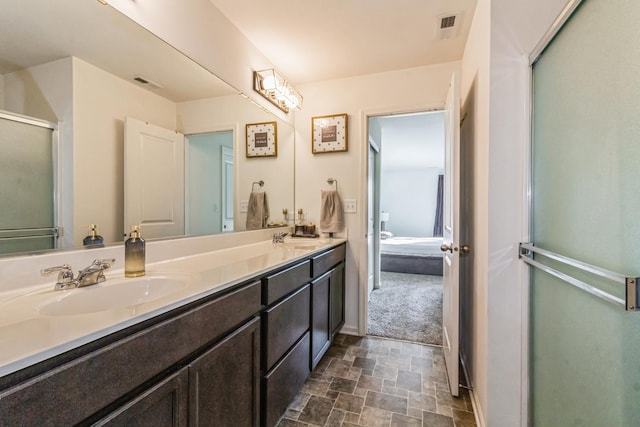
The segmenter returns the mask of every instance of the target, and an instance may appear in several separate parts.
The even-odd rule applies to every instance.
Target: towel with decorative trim
[[[337,191],[333,190],[321,190],[321,199],[320,226],[321,230],[326,233],[337,233],[342,231],[344,227],[344,220],[343,203]]]
[[[252,191],[249,198],[247,210],[246,227],[247,230],[253,230],[266,228],[269,211],[267,200],[266,192],[254,192]]]

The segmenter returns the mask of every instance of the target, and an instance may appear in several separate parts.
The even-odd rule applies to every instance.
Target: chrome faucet
[[[92,264],[80,271],[76,279],[77,287],[82,287],[87,286],[94,285],[101,282],[105,282],[106,278],[104,274],[104,270],[109,269],[116,259],[102,259],[100,260],[94,260]]]
[[[288,236],[288,232],[279,232],[273,234],[272,241],[273,244],[282,243],[284,242],[284,238],[287,234]]]
[[[67,264],[48,268],[40,270],[43,276],[58,272],[58,278],[53,290],[63,290],[88,286],[106,281],[104,270],[110,268],[116,259],[96,259],[87,267],[79,271],[77,278],[74,278],[73,272],[71,266]]]

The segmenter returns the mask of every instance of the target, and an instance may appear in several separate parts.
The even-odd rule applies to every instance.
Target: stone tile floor
[[[334,342],[277,425],[281,427],[298,426],[384,426],[389,427],[412,426],[437,427],[463,427],[476,426],[469,394],[461,388],[461,396],[457,398],[451,397],[446,375],[442,348],[370,336],[362,337],[338,335]]]

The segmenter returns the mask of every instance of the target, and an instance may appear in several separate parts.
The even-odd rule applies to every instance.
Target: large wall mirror
[[[53,248],[69,248],[81,246],[90,224],[97,224],[106,244],[120,242],[131,225],[140,223],[148,239],[246,230],[247,208],[251,190],[265,191],[270,214],[266,226],[282,222],[282,209],[294,210],[294,131],[291,126],[238,94],[233,88],[167,44],[113,8],[95,1],[59,0],[2,0],[0,19],[0,121],[0,169],[23,175],[3,177],[0,183],[0,254],[38,250],[44,240]],[[246,125],[276,122],[277,156],[246,156]],[[50,139],[51,149],[26,149],[34,132]],[[24,236],[30,228],[44,234],[50,228],[63,230],[60,238]],[[52,219],[50,225],[40,218],[32,219],[32,212],[42,212],[46,205],[52,211],[39,216]],[[45,153],[37,161],[33,151]]]

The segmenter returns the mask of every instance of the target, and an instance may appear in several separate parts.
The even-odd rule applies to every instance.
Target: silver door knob
[[[448,251],[452,253],[453,253],[454,249],[452,242],[450,245],[443,244],[440,246],[440,250],[443,252],[447,252]],[[455,248],[456,250],[458,249],[456,248]]]
[[[453,242],[449,245],[443,244],[439,247],[442,252],[446,252],[448,251],[452,253],[455,251],[459,251],[461,252],[461,256],[465,256],[469,254],[470,250],[470,246],[465,244],[466,245],[461,245],[461,247],[460,248],[456,247],[453,246]]]

